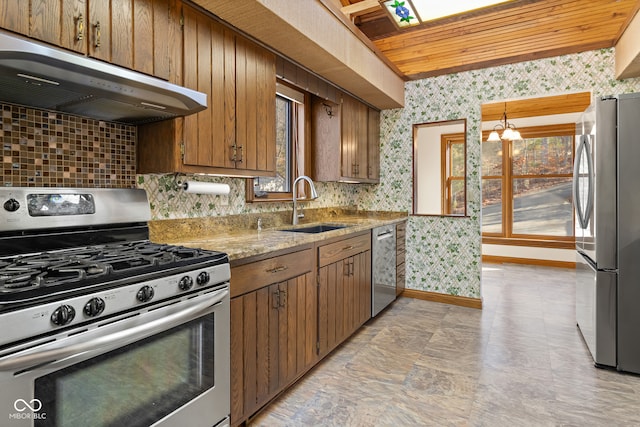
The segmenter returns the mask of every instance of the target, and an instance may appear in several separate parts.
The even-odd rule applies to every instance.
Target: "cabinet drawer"
[[[235,267],[231,268],[231,298],[271,284],[278,283],[309,272],[313,269],[313,249],[306,249],[304,250]]]
[[[319,267],[321,267],[371,249],[371,239],[370,234],[365,234],[363,235],[349,238],[319,247]]]

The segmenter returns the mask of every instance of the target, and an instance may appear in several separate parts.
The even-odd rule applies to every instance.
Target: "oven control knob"
[[[4,209],[9,212],[13,212],[17,211],[20,207],[20,204],[16,199],[12,198],[4,202]]]
[[[190,290],[193,286],[193,281],[192,277],[188,276],[183,276],[180,280],[178,284],[179,289],[183,291]]]
[[[72,306],[68,305],[62,305],[54,310],[51,316],[51,321],[54,325],[61,326],[69,324],[73,320],[75,316],[75,310]]]
[[[196,279],[196,281],[197,285],[202,286],[207,284],[210,280],[210,276],[208,272],[204,271],[200,273],[199,273]]]
[[[146,285],[141,288],[138,291],[136,296],[139,301],[142,302],[147,302],[151,300],[153,298],[154,294],[154,289],[150,286]]]
[[[85,305],[83,310],[86,316],[95,317],[99,315],[104,311],[105,307],[105,302],[103,299],[95,297],[97,298],[91,298]]]

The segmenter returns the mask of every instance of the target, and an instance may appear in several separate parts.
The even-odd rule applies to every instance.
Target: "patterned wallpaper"
[[[0,139],[3,145],[2,176],[2,186],[32,186],[131,188],[135,186],[135,153],[136,127],[101,121],[60,113],[34,109],[10,104],[0,104],[1,117],[0,126]]]
[[[201,175],[168,175],[146,174],[138,176],[137,186],[147,191],[151,207],[153,219],[170,219],[236,215],[246,213],[272,212],[292,209],[292,202],[278,203],[245,203],[245,179],[222,177],[212,177]],[[298,206],[313,208],[344,206],[351,206],[357,204],[358,196],[358,188],[355,184],[325,183],[318,182],[314,184],[320,197],[314,201],[302,202]],[[198,194],[184,192],[175,184],[186,179],[204,182],[225,183],[230,186],[230,192],[228,196]]]
[[[480,107],[482,103],[499,100],[553,95],[567,92],[588,91],[600,95],[640,91],[640,78],[617,81],[614,76],[614,49],[599,50],[496,67],[407,82],[405,86],[405,108],[383,111],[381,117],[381,183],[377,185],[332,184],[318,183],[320,198],[308,205],[319,207],[357,204],[362,209],[390,211],[411,211],[412,204],[412,125],[416,123],[467,118],[468,217],[410,217],[407,230],[407,287],[416,289],[475,298],[480,298],[481,261],[480,202],[481,198],[480,159]],[[149,190],[155,218],[169,218],[232,214],[290,209],[290,204],[263,205],[244,204],[244,180],[218,178],[209,180],[228,182],[233,189],[225,207],[220,199],[177,192],[166,183],[174,177],[145,175],[139,177],[138,185]]]
[[[405,108],[383,111],[381,118],[381,184],[360,195],[358,203],[362,208],[398,210],[410,210],[412,193],[411,155],[412,149],[412,124],[461,118],[467,118],[468,218],[440,217],[410,217],[407,229],[407,286],[411,288],[476,298],[480,297],[481,259],[480,203],[481,199],[480,137],[480,107],[482,103],[499,100],[554,95],[568,92],[591,91],[595,96],[640,91],[640,78],[617,81],[614,76],[614,49],[605,49],[466,72],[405,83]]]

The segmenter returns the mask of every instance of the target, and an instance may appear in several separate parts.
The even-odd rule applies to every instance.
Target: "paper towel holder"
[[[184,187],[185,183],[180,179],[182,174],[178,173],[173,173],[172,189],[176,191],[183,190],[184,190]]]

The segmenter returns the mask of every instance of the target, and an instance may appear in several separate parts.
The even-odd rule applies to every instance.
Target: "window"
[[[247,180],[247,201],[251,202],[292,200],[292,184],[296,177],[304,174],[305,157],[304,142],[304,106],[305,94],[283,84],[277,83],[276,106],[276,177],[259,177]]]
[[[442,180],[443,210],[443,214],[448,215],[466,215],[465,204],[465,166],[466,162],[465,145],[465,133],[460,134],[445,134],[441,136],[441,141],[442,153],[441,157],[443,164],[441,169],[443,174]]]
[[[574,145],[574,124],[567,124],[524,128],[518,128],[524,139],[519,141],[486,142],[488,131],[483,136],[482,151],[482,223],[483,241],[488,242],[487,237],[528,240],[573,241],[574,231],[571,181],[572,176]]]

